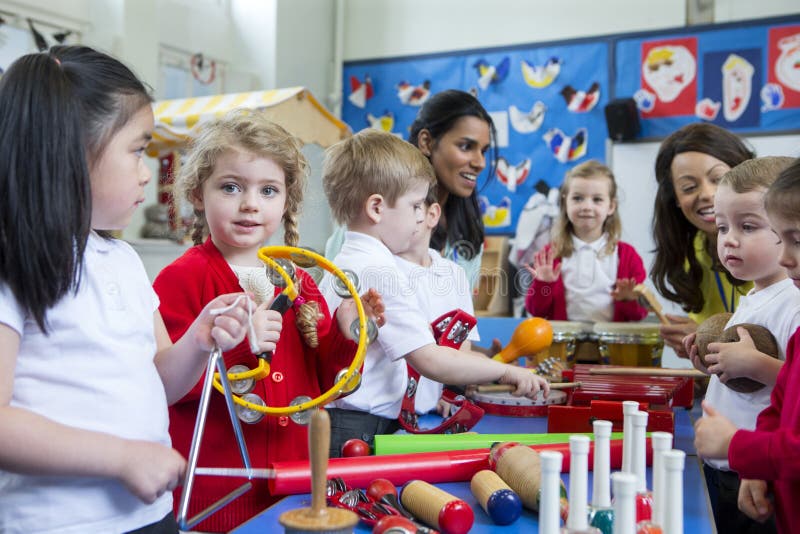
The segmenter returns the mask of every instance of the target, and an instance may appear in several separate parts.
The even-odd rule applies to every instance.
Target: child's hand
[[[437,402],[436,411],[438,414],[445,418],[449,417],[451,414],[451,410],[453,405],[446,401],[441,398]]]
[[[372,319],[376,324],[379,328],[385,324],[385,306],[381,296],[375,289],[370,288],[360,297],[365,314],[368,319]],[[354,338],[350,329],[352,322],[358,319],[357,308],[354,299],[344,299],[340,305],[336,312],[337,322],[341,332],[347,338],[357,342],[359,338]]]
[[[772,503],[768,496],[768,486],[766,481],[758,480],[742,479],[740,485],[738,497],[738,508],[746,515],[752,519],[762,523],[768,519],[774,512]]]
[[[611,294],[612,298],[617,301],[633,301],[638,299],[638,295],[634,292],[633,288],[638,284],[635,278],[619,278],[612,289]]]
[[[696,331],[683,338],[682,343],[683,348],[695,368],[703,373],[710,374],[708,370],[699,357],[697,345],[695,344],[696,338]]]
[[[137,440],[123,440],[123,449],[120,455],[122,461],[119,467],[117,477],[133,494],[144,502],[150,504],[166,492],[174,490],[182,481],[186,466],[186,460],[176,451],[159,443]]]
[[[552,248],[544,250],[541,250],[535,254],[534,259],[533,267],[527,266],[526,267],[536,280],[547,283],[551,283],[555,281],[559,278],[561,269],[561,263],[554,267],[555,254]]]
[[[708,352],[705,358],[708,365],[708,372],[718,374],[720,379],[723,383],[730,379],[740,377],[749,377],[754,374],[753,367],[763,354],[756,349],[753,341],[746,328],[736,327],[740,338],[738,342],[722,343],[716,342],[708,344]]]
[[[253,329],[256,339],[250,340],[252,348],[254,343],[258,348],[257,354],[274,351],[278,342],[282,328],[282,322],[283,316],[279,311],[270,309],[272,302],[267,302],[258,306],[252,316]]]
[[[689,358],[689,354],[685,349],[682,342],[687,335],[696,332],[698,325],[690,318],[683,316],[678,316],[667,314],[666,316],[670,321],[670,325],[660,325],[659,332],[665,343],[675,351],[678,357],[685,358]]]
[[[694,444],[697,452],[701,457],[709,459],[727,459],[729,445],[731,440],[737,429],[735,425],[725,417],[717,412],[709,403],[703,400],[702,405],[704,413],[703,417],[699,419],[695,425],[695,437]]]
[[[512,394],[515,396],[525,396],[533,399],[541,389],[545,398],[549,393],[549,383],[542,377],[532,372],[530,369],[506,364],[506,369],[498,383],[512,385],[516,388]]]
[[[247,295],[243,293],[234,293],[219,296],[208,303],[200,313],[190,328],[193,339],[199,350],[207,352],[213,349],[216,344],[223,352],[231,349],[238,345],[244,339],[248,326]]]

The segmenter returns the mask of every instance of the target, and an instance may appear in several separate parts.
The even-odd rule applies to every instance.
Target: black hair
[[[130,70],[117,60],[105,54],[84,46],[56,46],[45,52],[22,56],[7,69],[0,81],[0,282],[7,285],[24,311],[32,316],[42,330],[46,332],[46,312],[68,292],[77,290],[83,265],[83,256],[91,229],[92,204],[89,170],[109,140],[142,107],[152,101],[146,88]]]
[[[432,96],[422,107],[410,128],[409,142],[418,147],[419,135],[422,130],[427,130],[435,143],[452,128],[459,119],[466,116],[473,116],[486,122],[490,129],[491,151],[489,169],[489,179],[493,178],[497,156],[496,130],[490,115],[476,98],[469,93],[457,90],[446,90]],[[431,239],[431,247],[441,251],[447,243],[457,247],[459,255],[470,259],[476,255],[482,246],[485,234],[477,198],[477,192],[473,191],[469,197],[463,198],[450,194],[442,208],[447,226],[446,231],[441,222],[434,230]]]
[[[703,276],[703,269],[695,256],[694,239],[698,230],[677,207],[677,197],[673,186],[671,166],[676,155],[687,152],[698,152],[712,156],[732,168],[749,159],[755,157],[755,153],[736,135],[718,126],[708,123],[694,123],[685,126],[674,132],[662,142],[654,164],[657,186],[652,227],[655,244],[655,257],[651,272],[651,277],[659,293],[667,299],[681,304],[685,311],[697,313],[703,309],[705,302],[700,287]],[[746,283],[732,277],[718,261],[716,249],[708,251],[715,269],[723,272],[734,287]],[[688,271],[685,267],[684,259],[688,264]]]

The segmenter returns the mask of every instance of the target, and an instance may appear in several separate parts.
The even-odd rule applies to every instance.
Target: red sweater
[[[528,291],[525,304],[527,310],[531,315],[551,320],[568,320],[566,307],[565,289],[563,279],[560,275],[554,282],[542,282],[535,279]],[[634,278],[637,283],[642,283],[646,275],[642,260],[633,247],[625,242],[620,241],[616,244],[619,258],[617,274],[617,278]],[[618,322],[638,321],[646,317],[648,311],[635,300],[631,301],[614,301],[614,308],[613,321]],[[555,260],[554,267],[562,262],[560,257]],[[544,248],[549,249],[551,245],[549,244]]]
[[[339,369],[349,366],[355,353],[356,344],[342,336],[313,280],[305,271],[297,269],[301,294],[307,301],[316,300],[324,317],[318,324],[319,348],[312,349],[306,345],[295,325],[295,311],[292,307],[284,314],[281,335],[272,360],[269,377],[257,382],[254,391],[270,406],[287,406],[296,396],[318,397],[323,386],[327,390],[333,382],[318,384],[318,376],[332,377]],[[161,272],[154,282],[154,287],[160,298],[160,311],[173,342],[183,334],[206,304],[218,295],[242,291],[236,276],[210,239],[202,245],[193,247]],[[266,416],[256,424],[241,423],[252,465],[256,467],[268,467],[271,462],[308,458],[307,427],[296,424],[287,417]],[[212,467],[243,467],[223,396],[213,389],[197,466]],[[254,488],[197,526],[198,530],[220,532],[228,531],[265,509],[277,499],[269,496],[266,480],[253,480]],[[170,408],[170,432],[174,448],[188,458],[204,375],[193,390]],[[189,510],[190,518],[246,481],[245,479],[199,476],[195,480]],[[240,363],[254,369],[258,362],[246,341],[223,355],[227,368]],[[175,509],[177,513],[181,491],[179,487],[175,492]]]
[[[786,360],[780,371],[771,395],[771,404],[759,414],[755,431],[740,430],[735,433],[729,446],[728,457],[731,467],[743,478],[771,481],[775,498],[776,520],[778,531],[787,534],[800,532],[800,453],[800,371],[800,367],[794,360],[800,352],[800,329],[790,338],[786,351]]]

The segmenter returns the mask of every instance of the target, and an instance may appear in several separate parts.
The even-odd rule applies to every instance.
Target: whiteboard
[[[654,258],[653,250],[655,246],[652,236],[652,213],[657,189],[654,168],[655,160],[661,141],[634,143],[614,143],[608,142],[606,162],[612,169],[618,184],[619,213],[622,221],[622,240],[634,246],[642,258],[648,272],[647,285],[657,294],[648,274]],[[774,155],[800,157],[800,134],[745,137],[746,141],[754,148],[758,156],[770,156]],[[679,360],[670,349],[664,348],[663,367],[691,367],[689,360]],[[680,315],[686,315],[677,304],[661,299],[665,312]]]

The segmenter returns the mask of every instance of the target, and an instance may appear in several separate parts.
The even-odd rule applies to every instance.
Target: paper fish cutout
[[[545,64],[540,66],[531,64],[525,61],[521,61],[522,74],[525,81],[530,87],[537,88],[543,88],[549,86],[556,78],[560,72],[561,66],[563,62],[560,58],[553,56]]]
[[[721,106],[721,102],[716,102],[707,97],[697,102],[695,109],[695,115],[699,118],[710,121],[713,121],[717,116]]]
[[[773,83],[768,83],[761,88],[760,95],[762,103],[761,111],[765,112],[782,108],[785,98],[781,85]]]
[[[637,107],[640,111],[647,112],[654,110],[656,98],[654,94],[646,89],[640,89],[634,93],[633,98],[636,103]]]
[[[583,91],[575,90],[571,85],[566,85],[560,92],[566,101],[568,110],[573,112],[580,113],[587,112],[594,108],[599,99],[600,89],[599,83],[593,82],[587,91]]]
[[[367,113],[366,118],[371,128],[391,133],[394,125],[394,114],[390,111],[386,111],[383,115],[375,116],[370,113]]]
[[[559,128],[553,128],[549,130],[543,135],[543,139],[547,144],[553,155],[559,162],[564,163],[577,160],[585,155],[588,142],[588,129],[584,127],[578,130],[575,135],[571,137],[566,135]]]
[[[498,228],[510,226],[511,222],[511,200],[508,196],[504,196],[498,205],[492,205],[486,196],[481,195],[478,198],[479,207],[482,215],[482,219],[485,227],[490,228]]]
[[[418,107],[422,105],[430,96],[430,89],[431,83],[429,80],[425,80],[422,84],[415,86],[407,81],[400,82],[397,86],[397,93],[398,97],[403,104]]]
[[[355,106],[362,109],[366,106],[366,101],[370,99],[374,96],[374,91],[372,81],[369,75],[366,75],[363,82],[354,76],[350,76],[350,82],[351,92],[347,99]]]
[[[509,108],[509,115],[511,124],[515,131],[524,134],[532,133],[540,128],[545,116],[546,107],[543,102],[537,100],[534,104],[530,112],[525,112],[520,110],[512,104]]]
[[[472,66],[477,69],[479,78],[478,85],[482,90],[486,90],[490,84],[502,82],[508,75],[510,64],[510,59],[507,55],[496,65],[491,65],[481,58]]]
[[[496,173],[500,182],[505,185],[509,192],[515,193],[517,186],[523,183],[530,173],[531,167],[531,159],[526,159],[515,166],[509,164],[505,158],[499,156],[496,166]]]

